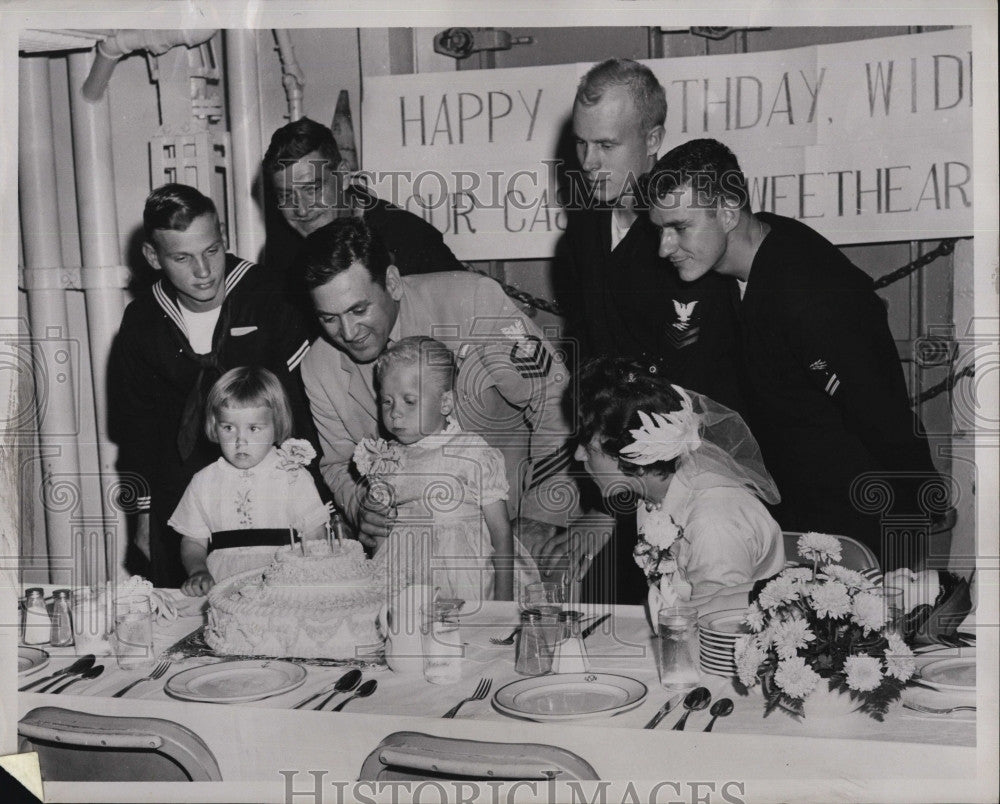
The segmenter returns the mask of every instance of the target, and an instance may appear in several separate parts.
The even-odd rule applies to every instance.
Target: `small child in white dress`
[[[533,561],[513,535],[506,505],[508,486],[502,453],[476,434],[462,432],[451,416],[454,406],[455,357],[446,346],[433,338],[419,336],[400,339],[378,358],[375,368],[382,422],[396,443],[364,438],[355,453],[355,464],[371,485],[382,485],[397,510],[397,519],[384,551],[392,587],[424,582],[440,589],[440,596],[474,600],[488,599],[513,600],[516,574],[519,586],[539,579]]]
[[[228,371],[212,386],[206,401],[205,434],[220,446],[222,457],[194,475],[168,524],[182,535],[180,552],[188,578],[180,589],[189,596],[205,595],[215,582],[236,573],[269,563],[276,545],[288,543],[293,527],[303,539],[323,537],[330,513],[320,498],[311,474],[303,468],[316,454],[307,440],[288,439],[292,426],[291,406],[281,383],[273,373],[261,367],[241,367]]]

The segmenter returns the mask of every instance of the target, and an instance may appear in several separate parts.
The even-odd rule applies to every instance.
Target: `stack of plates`
[[[733,609],[708,614],[699,618],[700,658],[701,670],[706,673],[730,677],[736,675],[736,666],[734,656],[735,643],[738,637],[749,631],[742,621],[746,609]]]

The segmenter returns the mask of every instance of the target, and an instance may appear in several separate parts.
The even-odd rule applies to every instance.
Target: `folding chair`
[[[474,781],[507,780],[598,780],[597,773],[591,765],[575,753],[548,744],[486,742],[435,736],[423,733],[404,731],[390,734],[365,759],[359,774],[359,781],[411,781],[435,779],[454,779]]]
[[[873,580],[881,578],[881,568],[878,560],[870,548],[852,537],[835,535],[842,547],[842,556],[840,564],[846,568],[855,570],[860,572]],[[797,541],[803,534],[799,532],[783,531],[784,546],[787,564],[796,564],[805,560],[798,554]]]
[[[28,712],[19,724],[19,751],[37,751],[43,778],[52,781],[221,781],[222,777],[215,757],[203,740],[191,730],[174,722],[158,718],[105,716],[55,707],[39,707]]]

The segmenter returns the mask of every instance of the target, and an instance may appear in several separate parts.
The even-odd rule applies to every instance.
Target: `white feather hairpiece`
[[[682,402],[680,410],[664,414],[654,412],[650,415],[642,411],[637,412],[643,427],[629,431],[635,441],[618,451],[621,457],[637,465],[644,466],[660,461],[668,461],[696,450],[701,446],[701,439],[699,435],[700,416],[693,411],[691,399],[684,389],[675,385],[670,386],[680,395]]]

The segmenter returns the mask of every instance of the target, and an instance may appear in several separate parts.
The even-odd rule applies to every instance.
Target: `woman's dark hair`
[[[617,357],[603,357],[586,362],[579,374],[577,406],[580,418],[578,437],[581,444],[588,445],[596,438],[602,451],[609,456],[617,459],[620,470],[626,475],[641,475],[651,471],[662,475],[674,473],[677,459],[639,466],[621,457],[620,450],[635,441],[629,431],[643,426],[637,412],[666,414],[682,408],[682,400],[665,376],[659,364]]]

